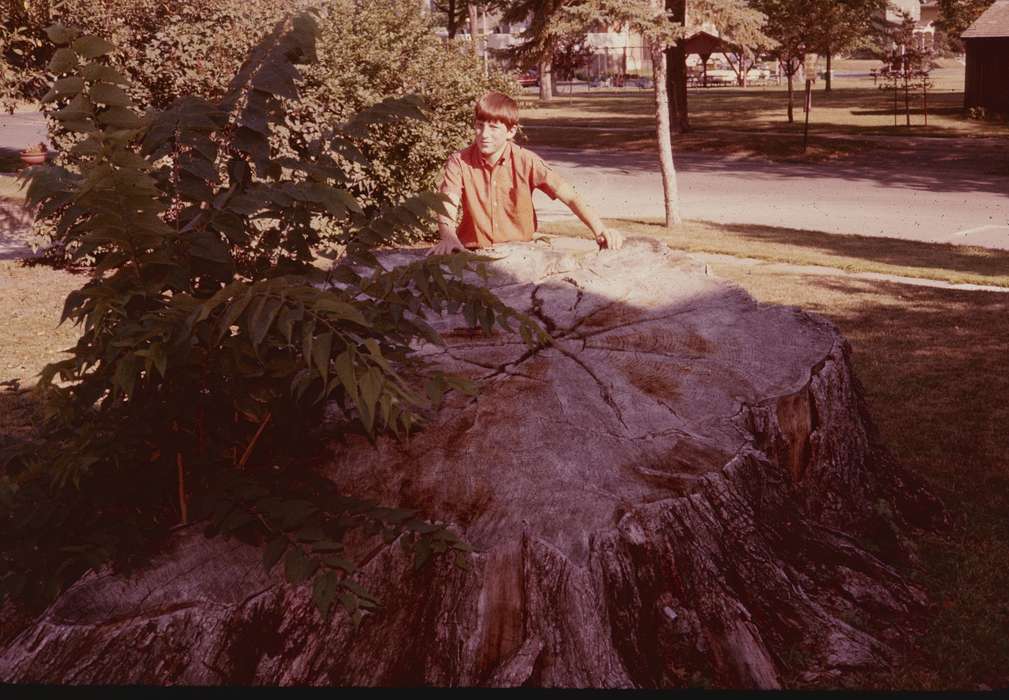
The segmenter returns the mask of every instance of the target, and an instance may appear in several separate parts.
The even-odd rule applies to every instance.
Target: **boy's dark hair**
[[[517,125],[519,121],[518,105],[512,98],[499,92],[491,92],[485,93],[477,102],[475,108],[475,118],[480,121],[504,123],[509,129]]]

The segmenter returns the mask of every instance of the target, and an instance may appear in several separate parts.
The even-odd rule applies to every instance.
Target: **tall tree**
[[[436,0],[431,4],[435,10],[445,15],[446,26],[449,39],[454,38],[460,27],[467,19],[469,15],[469,0]]]
[[[769,41],[762,29],[765,19],[761,13],[752,8],[747,0],[665,0],[665,6],[671,21],[687,29],[666,51],[667,67],[667,91],[675,130],[682,133],[689,129],[687,94],[686,48],[684,42],[691,30],[709,22],[743,54],[754,52]]]
[[[585,34],[589,28],[581,20],[582,15],[569,10],[581,4],[580,0],[496,0],[490,4],[501,11],[501,21],[509,23],[528,22],[527,28],[521,33],[522,43],[507,51],[506,55],[523,67],[537,66],[539,74],[540,99],[548,103],[556,93],[553,78],[553,55],[563,39]]]
[[[585,0],[570,9],[570,14],[587,26],[595,22],[611,27],[625,27],[642,38],[642,42],[651,61],[654,87],[656,133],[658,145],[658,157],[662,175],[666,228],[670,229],[683,221],[680,212],[675,166],[672,154],[669,101],[666,89],[667,81],[667,66],[666,51],[669,45],[683,36],[684,26],[672,20],[663,0]]]
[[[787,79],[788,93],[787,117],[790,124],[794,121],[794,77],[802,65],[805,53],[817,51],[819,37],[817,33],[819,25],[818,0],[755,0],[754,4],[767,16],[766,32],[778,42],[774,52]]]
[[[826,62],[825,91],[831,91],[831,77],[832,59],[834,55],[858,45],[872,35],[879,17],[885,14],[887,0],[808,0],[806,3],[813,18],[809,28],[816,51],[824,55]]]
[[[939,16],[935,24],[937,29],[941,31],[949,48],[956,51],[964,51],[960,36],[980,15],[993,4],[994,0],[938,0]]]

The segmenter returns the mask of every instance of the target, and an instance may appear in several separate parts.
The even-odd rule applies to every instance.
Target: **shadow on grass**
[[[947,536],[925,538],[922,549],[924,567],[922,581],[936,603],[922,647],[927,655],[919,674],[932,677],[926,686],[972,688],[983,682],[993,688],[1009,685],[1009,608],[1004,595],[1004,574],[1009,568],[1009,434],[1003,429],[1009,422],[1009,355],[1004,351],[1009,333],[1009,300],[1006,295],[933,289],[878,282],[807,278],[811,296],[823,298],[816,310],[836,323],[852,344],[854,366],[885,444],[901,462],[928,478],[951,511],[957,527]]]
[[[19,171],[24,167],[24,163],[20,160],[19,150],[6,147],[0,147],[0,173],[15,173]]]
[[[927,630],[918,653],[880,674],[862,674],[854,670],[843,678],[846,687],[893,689],[975,689],[981,682],[995,688],[1009,685],[1009,608],[1004,597],[1004,573],[1009,566],[1009,433],[1003,427],[1009,423],[1009,355],[1004,351],[1009,332],[1009,295],[920,287],[881,281],[824,276],[794,275],[716,267],[715,273],[733,278],[761,302],[796,305],[832,320],[851,343],[854,369],[883,442],[899,462],[926,478],[949,509],[954,525],[953,531],[927,535],[919,540],[922,568],[915,581],[926,588],[932,601]]]
[[[1009,276],[1009,252],[986,248],[852,235],[840,235],[814,231],[747,224],[712,224],[742,239],[759,243],[775,243],[814,251],[843,258],[855,258],[900,267],[941,269],[987,276]]]
[[[31,249],[25,244],[25,235],[31,227],[31,216],[25,209],[20,200],[6,197],[0,194],[0,261],[19,259],[31,254]]]
[[[987,192],[1003,195],[1009,192],[1009,150],[997,139],[942,138],[928,139],[878,138],[878,143],[870,150],[861,153],[857,137],[837,140],[837,150],[850,152],[848,157],[835,159],[826,164],[816,161],[790,160],[786,162],[773,162],[763,158],[732,159],[720,158],[719,154],[679,152],[674,144],[674,159],[678,172],[731,172],[765,179],[769,177],[789,182],[797,182],[824,177],[842,181],[865,182],[891,188],[897,193],[907,189],[931,192]],[[575,163],[580,167],[617,168],[628,171],[657,172],[658,166],[654,150],[636,152],[628,150],[590,151],[570,148],[565,152],[550,153],[548,159]],[[734,136],[727,137],[731,144],[780,137],[801,145],[801,130],[792,135],[749,134],[742,140]],[[550,150],[550,134],[537,135],[536,149]],[[828,149],[833,140],[824,139],[817,145]],[[615,131],[612,138],[618,139],[622,136]]]

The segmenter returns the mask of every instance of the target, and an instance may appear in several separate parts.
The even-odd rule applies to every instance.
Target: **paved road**
[[[971,142],[932,139],[924,143],[904,143],[884,153],[821,164],[779,163],[698,153],[675,154],[682,217],[729,224],[744,223],[840,233],[969,244],[1009,249],[1009,152],[1006,142],[993,139]],[[646,153],[591,152],[540,148],[536,150],[580,191],[603,217],[644,218],[664,216],[661,183],[656,157]],[[542,221],[572,216],[565,206],[538,193],[535,200]]]
[[[963,243],[1009,249],[1009,147],[1005,139],[918,139],[889,141],[885,150],[822,164],[774,163],[759,159],[739,159],[704,153],[679,153],[675,155],[683,217],[730,224],[742,223],[919,240]],[[595,152],[542,148],[536,149],[589,200],[602,216],[617,218],[651,218],[663,216],[661,181],[655,156],[647,153]],[[45,137],[45,125],[38,113],[0,114],[0,148],[19,148]],[[542,221],[572,216],[565,206],[537,193],[536,202]]]

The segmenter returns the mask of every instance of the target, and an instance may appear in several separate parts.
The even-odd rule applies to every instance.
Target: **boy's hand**
[[[595,235],[596,242],[600,249],[607,249],[616,250],[622,247],[624,240],[624,236],[620,231],[613,229],[604,229]]]
[[[452,234],[443,234],[440,241],[434,246],[427,251],[426,256],[449,254],[458,251],[465,251],[465,247],[461,243],[456,235]]]

